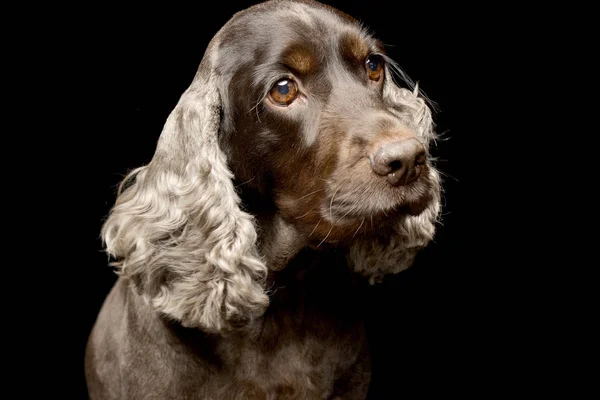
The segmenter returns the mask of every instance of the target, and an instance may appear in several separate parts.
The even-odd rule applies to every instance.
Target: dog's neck
[[[269,218],[262,218],[259,221],[260,228],[259,233],[259,250],[265,259],[269,270],[274,271],[278,271],[284,268],[303,248],[307,246],[308,241],[304,234],[300,232],[291,224],[282,217],[279,212],[274,212],[274,215]]]
[[[237,184],[236,188],[242,200],[243,208],[254,216],[257,224],[258,244],[257,242],[259,254],[265,259],[269,271],[279,271],[285,268],[290,261],[304,248],[308,246],[308,238],[291,223],[285,219],[273,201],[273,195],[265,192],[266,189],[246,184]]]
[[[243,202],[243,208],[254,216],[257,224],[258,248],[259,253],[264,259],[269,270],[273,273],[285,269],[288,265],[303,249],[310,248],[320,253],[327,252],[331,248],[339,249],[341,245],[331,245],[309,237],[310,235],[300,229],[288,218],[283,215],[272,200],[274,196],[270,193],[266,193],[263,189],[245,185],[236,185]]]

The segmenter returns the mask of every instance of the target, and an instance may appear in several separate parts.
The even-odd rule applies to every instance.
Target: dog
[[[371,376],[370,352],[365,330],[365,290],[387,276],[409,268],[418,252],[432,240],[440,212],[441,181],[428,150],[435,136],[430,106],[416,86],[400,87],[393,78],[401,70],[385,53],[384,46],[351,17],[327,5],[308,0],[271,0],[255,5],[234,15],[210,41],[193,81],[167,119],[150,163],[130,172],[120,186],[115,204],[103,224],[102,238],[119,276],[103,305],[88,340],[85,358],[86,380],[90,399],[365,399]]]

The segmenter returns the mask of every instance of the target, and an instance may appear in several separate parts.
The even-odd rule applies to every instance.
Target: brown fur
[[[197,76],[206,80],[213,75],[217,81],[221,108],[213,113],[219,117],[218,145],[227,158],[244,211],[255,217],[258,232],[257,247],[269,270],[265,287],[270,303],[264,315],[228,322],[237,329],[204,331],[157,312],[134,287],[135,279],[120,277],[105,302],[89,340],[86,357],[86,378],[91,399],[365,399],[370,382],[370,359],[364,324],[366,279],[353,272],[347,261],[347,245],[359,236],[363,241],[372,236],[383,243],[399,218],[420,213],[432,201],[434,185],[426,169],[410,188],[392,187],[372,170],[369,156],[383,143],[417,137],[414,128],[397,116],[406,111],[401,104],[394,114],[383,97],[384,85],[392,80],[369,81],[364,60],[372,53],[383,53],[380,43],[365,33],[353,18],[317,2],[276,0],[263,3],[235,15],[213,40]],[[278,108],[265,97],[277,79],[297,79],[300,92],[307,96],[288,108]],[[190,159],[207,138],[192,136],[174,139],[172,147],[162,148],[155,157]],[[181,132],[202,116],[191,108],[174,112],[173,122]],[[300,4],[307,6],[306,15],[288,10]],[[169,273],[159,269],[163,282],[169,283]],[[409,249],[411,258],[420,246]]]
[[[301,77],[314,72],[320,60],[315,59],[314,54],[315,54],[312,50],[301,43],[296,43],[289,46],[282,55],[282,63],[286,65],[291,70]]]

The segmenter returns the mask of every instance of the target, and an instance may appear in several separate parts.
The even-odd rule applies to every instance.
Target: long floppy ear
[[[188,327],[197,327],[209,332],[216,332],[229,330],[263,314],[269,301],[263,289],[267,268],[258,255],[256,247],[257,236],[252,216],[240,210],[240,199],[234,189],[231,173],[227,166],[225,156],[218,146],[221,104],[216,75],[212,66],[217,46],[210,45],[194,80],[168,118],[162,132],[153,158],[149,164],[134,171],[124,180],[115,205],[102,229],[102,236],[108,253],[116,258],[120,274],[131,280],[136,288],[156,310]]]
[[[403,271],[411,266],[417,253],[428,244],[435,234],[435,227],[440,211],[440,195],[441,187],[439,173],[433,166],[429,164],[429,179],[432,195],[432,199],[427,208],[419,215],[405,215],[399,218],[390,232],[376,234],[364,240],[358,240],[353,243],[349,250],[347,258],[354,270],[368,277],[371,283],[378,282],[387,274],[393,274]],[[388,72],[384,85],[384,99],[389,110],[402,120],[407,127],[412,129],[427,149],[430,141],[434,139],[435,135],[431,111],[426,102],[419,94],[418,85],[413,92],[397,86]]]

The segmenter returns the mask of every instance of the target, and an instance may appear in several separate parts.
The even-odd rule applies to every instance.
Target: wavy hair
[[[130,173],[121,185],[116,203],[102,229],[102,236],[108,253],[114,257],[120,274],[132,281],[135,287],[156,310],[179,321],[186,327],[197,327],[209,332],[227,330],[263,314],[270,302],[263,289],[267,269],[256,248],[257,235],[253,217],[240,209],[240,198],[236,193],[226,159],[217,142],[220,121],[221,103],[216,76],[211,65],[212,56],[216,54],[216,47],[211,44],[192,83],[169,116],[161,134],[154,156],[149,164]]]

